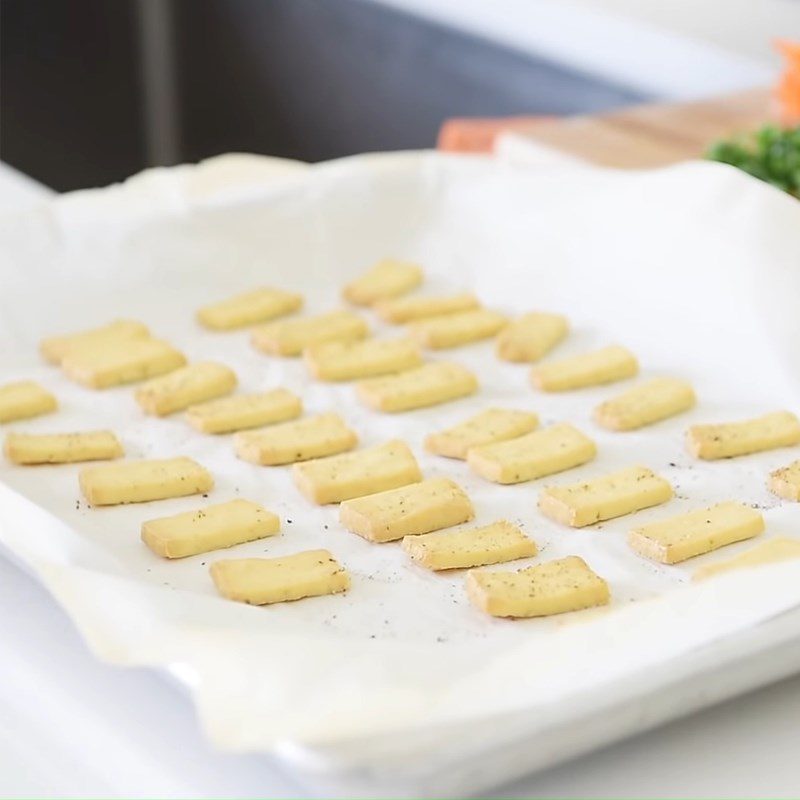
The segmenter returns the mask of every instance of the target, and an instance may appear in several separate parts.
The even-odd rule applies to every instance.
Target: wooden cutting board
[[[691,103],[644,105],[609,113],[574,117],[552,121],[535,122],[514,132],[543,146],[604,166],[636,168],[661,166],[701,156],[712,141],[737,133],[751,131],[777,118],[770,89],[759,89]]]

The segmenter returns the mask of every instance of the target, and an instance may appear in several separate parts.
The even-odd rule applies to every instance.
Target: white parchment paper
[[[800,604],[800,564],[777,565],[691,585],[687,576],[698,565],[733,555],[748,543],[674,567],[656,566],[630,553],[624,538],[630,527],[726,499],[738,499],[764,510],[770,536],[799,536],[800,506],[779,501],[764,488],[767,472],[800,456],[800,448],[701,465],[684,451],[683,432],[692,423],[730,420],[782,408],[799,411],[800,204],[729,168],[699,163],[639,174],[580,168],[545,170],[429,154],[363,156],[306,168],[241,156],[143,174],[121,186],[64,196],[25,213],[0,217],[0,382],[31,377],[55,391],[62,405],[58,414],[7,427],[40,433],[108,427],[118,432],[130,458],[189,455],[213,470],[217,485],[209,497],[91,510],[78,494],[77,466],[26,468],[0,464],[0,540],[34,570],[62,603],[100,657],[124,664],[182,665],[191,669],[194,695],[205,727],[218,745],[236,749],[271,749],[277,742],[336,743],[527,708],[555,714],[609,683],[690,653]],[[486,618],[466,602],[461,572],[436,576],[409,564],[397,544],[373,545],[341,529],[336,507],[313,508],[293,486],[287,468],[260,468],[235,459],[230,437],[200,436],[179,416],[155,420],[140,413],[129,387],[96,393],[72,384],[36,356],[40,337],[90,326],[119,317],[140,318],[195,359],[217,359],[236,368],[244,392],[284,385],[302,394],[308,413],[336,409],[359,431],[364,447],[398,436],[409,441],[427,476],[451,475],[471,494],[480,525],[505,517],[520,524],[540,545],[540,555],[514,567],[577,553],[612,584],[611,608],[544,620],[506,621]],[[210,334],[193,322],[197,306],[255,286],[273,284],[305,293],[308,313],[337,307],[341,285],[383,255],[417,260],[427,268],[426,292],[474,290],[487,305],[512,313],[538,309],[566,312],[575,328],[557,356],[618,342],[638,353],[645,377],[670,374],[692,380],[701,399],[695,411],[638,432],[612,435],[591,422],[593,406],[629,384],[547,396],[530,388],[526,367],[497,362],[488,342],[432,356],[468,364],[481,378],[479,395],[439,407],[391,417],[363,409],[349,386],[310,382],[301,361],[266,357],[250,347],[246,333]],[[424,436],[490,405],[536,410],[544,423],[569,420],[597,440],[600,455],[593,463],[543,481],[502,488],[474,477],[463,463],[430,456],[421,448]],[[326,546],[349,567],[354,583],[349,593],[260,609],[218,599],[207,566],[219,557],[273,556]],[[235,497],[255,499],[282,516],[281,536],[175,562],[158,559],[138,540],[141,522]],[[677,497],[666,505],[580,531],[562,528],[539,515],[535,502],[542,483],[570,483],[635,464],[647,465],[673,482]],[[391,330],[366,313],[377,333]]]

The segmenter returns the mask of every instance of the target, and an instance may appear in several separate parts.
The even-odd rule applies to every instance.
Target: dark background
[[[193,161],[225,151],[247,151],[316,161],[363,151],[433,146],[441,121],[452,116],[576,113],[628,104],[647,99],[632,91],[499,45],[362,0],[0,0],[0,158],[58,190],[105,184],[125,177],[149,165]]]

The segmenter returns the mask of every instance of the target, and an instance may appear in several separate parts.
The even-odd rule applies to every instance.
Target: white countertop
[[[161,797],[165,798],[264,797],[308,797],[310,790],[264,757],[227,755],[213,751],[200,733],[187,697],[160,675],[147,670],[120,669],[99,663],[87,650],[73,626],[49,595],[28,575],[0,556],[0,603],[6,612],[0,619],[0,797]],[[800,772],[796,766],[797,728],[800,717],[800,678],[796,677],[506,787],[497,788],[495,795],[512,798],[559,797],[756,797],[795,798],[800,796]],[[46,190],[0,163],[0,210],[18,209],[44,195]]]

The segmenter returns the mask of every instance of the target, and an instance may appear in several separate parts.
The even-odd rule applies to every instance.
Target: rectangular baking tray
[[[629,448],[672,479],[680,491],[668,510],[643,512],[643,520],[740,494],[764,509],[771,535],[796,531],[797,510],[770,497],[762,485],[766,471],[791,459],[788,451],[754,456],[719,470],[697,467],[682,450],[680,435],[690,421],[742,416],[797,402],[791,345],[797,325],[788,313],[797,280],[787,268],[798,251],[795,202],[729,169],[700,164],[638,175],[580,168],[530,169],[424,153],[368,156],[307,168],[242,156],[145,174],[119,187],[61,197],[30,212],[0,218],[4,288],[0,378],[32,377],[54,387],[63,401],[63,424],[107,423],[120,432],[132,456],[187,452],[213,467],[221,493],[257,492],[294,526],[279,545],[287,550],[332,541],[353,568],[357,584],[332,639],[351,649],[352,686],[343,675],[326,686],[332,716],[348,706],[336,698],[337,685],[380,704],[401,682],[372,687],[373,666],[433,652],[449,670],[478,640],[497,648],[581,637],[605,625],[610,636],[619,633],[602,614],[496,629],[463,603],[458,576],[436,584],[407,572],[399,554],[321,532],[335,525],[335,509],[310,509],[297,500],[284,477],[243,469],[218,440],[197,439],[179,420],[150,421],[137,416],[129,388],[91,396],[37,361],[34,348],[40,336],[122,316],[138,316],[196,357],[214,357],[234,365],[246,385],[288,384],[302,393],[309,407],[341,409],[371,444],[395,434],[409,439],[427,474],[450,474],[469,488],[484,522],[501,512],[521,518],[550,557],[578,551],[611,578],[616,611],[637,624],[638,607],[652,608],[663,634],[648,661],[629,640],[596,658],[597,676],[576,671],[574,687],[544,672],[553,700],[535,682],[539,663],[509,663],[519,693],[491,695],[497,684],[467,674],[461,696],[412,720],[359,708],[359,728],[321,724],[289,681],[291,663],[277,663],[268,679],[287,681],[287,701],[258,697],[254,707],[282,712],[263,727],[248,717],[246,698],[207,693],[211,674],[224,677],[217,646],[201,648],[190,629],[213,620],[214,634],[233,638],[267,619],[278,642],[300,625],[323,658],[333,658],[318,620],[324,600],[298,604],[282,618],[243,612],[215,598],[199,559],[187,565],[157,564],[135,536],[141,519],[193,507],[193,498],[113,512],[101,518],[79,504],[73,467],[1,471],[0,539],[59,599],[100,657],[120,663],[148,663],[167,670],[195,697],[206,731],[221,748],[269,751],[316,784],[342,792],[431,795],[471,793],[547,766],[792,673],[800,666],[797,571],[789,564],[724,578],[696,597],[687,582],[691,567],[661,568],[641,563],[621,546],[628,521],[608,525],[601,537],[560,532],[535,515],[535,487],[525,488],[524,503],[470,478],[463,465],[445,464],[421,451],[424,432],[493,402],[531,406],[546,419],[566,418],[588,427],[590,408],[613,388],[553,399],[532,393],[523,373],[494,365],[489,347],[480,344],[447,355],[475,368],[485,385],[479,398],[401,418],[376,416],[355,407],[350,388],[310,384],[300,365],[268,360],[247,349],[245,336],[218,338],[192,327],[191,310],[203,302],[260,282],[292,286],[307,293],[312,311],[332,305],[340,285],[383,254],[418,259],[429,269],[429,291],[475,289],[486,302],[514,313],[541,307],[568,312],[575,328],[566,352],[624,338],[644,361],[644,374],[683,373],[697,385],[702,403],[694,413],[624,442],[593,428],[604,459],[557,482],[604,472],[630,461]],[[384,600],[403,605],[389,634],[375,634],[375,606]],[[226,727],[225,703],[238,702],[249,725]],[[453,614],[421,619],[444,589]],[[730,365],[758,363],[758,381],[744,382]],[[432,700],[450,685],[431,662]],[[55,416],[16,428],[58,430]],[[708,301],[721,275],[726,279],[723,304]],[[426,674],[408,680],[424,701]],[[453,640],[436,650],[428,647],[445,632]],[[726,337],[700,335],[717,327]],[[682,326],[664,335],[665,323]],[[242,555],[262,552],[249,544]]]

